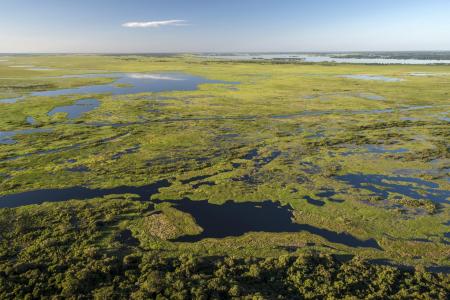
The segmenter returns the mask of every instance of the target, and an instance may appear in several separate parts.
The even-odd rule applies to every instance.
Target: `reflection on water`
[[[0,196],[0,208],[25,206],[23,205],[40,204],[46,202],[59,202],[74,199],[82,200],[103,197],[109,195],[132,194],[138,195],[140,200],[149,200],[152,195],[158,193],[159,188],[171,186],[167,180],[161,180],[154,183],[147,185],[135,187],[131,186],[121,186],[112,188],[98,189],[81,186],[59,189],[48,189],[36,190],[14,194]]]
[[[370,93],[360,93],[357,95],[361,98],[363,98],[369,100],[382,101],[386,100],[385,97],[376,94]]]
[[[232,54],[213,54],[203,55],[203,57],[211,59],[232,60],[271,60],[294,61],[314,63],[330,62],[335,63],[365,64],[450,64],[450,60],[426,59],[406,59],[384,58],[365,58],[333,57],[329,55],[321,54],[319,55],[300,53],[234,53]]]
[[[35,125],[37,123],[35,119],[33,118],[35,117],[29,116],[26,118],[26,122],[31,125]]]
[[[288,205],[284,206],[277,202],[266,201],[264,202],[246,202],[240,203],[229,201],[220,205],[212,204],[207,201],[192,201],[188,199],[172,202],[175,208],[192,215],[199,226],[203,228],[203,232],[197,235],[185,236],[176,239],[177,242],[195,242],[207,238],[223,238],[231,236],[240,236],[250,232],[298,232],[305,231],[315,235],[318,235],[331,242],[341,244],[352,247],[368,247],[377,249],[381,249],[377,242],[373,239],[365,240],[361,240],[347,233],[339,233],[306,224],[297,224],[292,222],[293,216],[292,211]]]
[[[52,116],[58,113],[66,113],[68,119],[74,119],[78,118],[83,114],[93,110],[99,107],[100,103],[98,100],[94,99],[82,99],[77,101],[76,101],[74,105],[64,106],[57,107],[48,112],[48,116]]]
[[[378,154],[389,153],[393,154],[396,153],[401,153],[408,152],[408,150],[407,148],[389,149],[384,148],[384,146],[374,145],[366,145],[365,147],[367,150],[367,152],[372,153]]]
[[[350,185],[355,188],[364,189],[372,192],[378,196],[387,199],[390,193],[395,193],[418,200],[430,200],[439,203],[450,203],[448,199],[450,196],[450,191],[439,189],[439,185],[433,182],[423,180],[418,178],[395,176],[390,176],[371,174],[346,174],[348,175],[337,176],[336,178]]]
[[[238,203],[229,201],[221,205],[210,204],[206,201],[192,201],[188,199],[177,201],[170,201],[174,207],[193,216],[199,226],[203,227],[203,232],[198,235],[181,237],[175,240],[181,242],[193,242],[208,238],[222,238],[230,236],[240,236],[248,232],[298,232],[305,231],[322,237],[330,242],[337,243],[352,247],[365,247],[381,249],[377,242],[373,239],[361,240],[347,233],[339,233],[306,224],[297,224],[292,222],[293,216],[292,211],[289,206],[269,201],[261,202],[250,202]],[[168,180],[161,180],[151,184],[137,187],[129,186],[124,186],[102,189],[95,189],[81,186],[59,189],[45,189],[0,196],[0,208],[15,207],[26,205],[65,201],[73,199],[83,200],[102,197],[109,195],[133,194],[138,196],[138,200],[144,201],[148,200],[162,188],[170,186]],[[168,201],[157,200],[157,204]]]
[[[66,169],[66,171],[72,172],[76,172],[81,173],[89,172],[90,170],[89,168],[83,165],[81,165],[79,166],[71,167]]]
[[[8,98],[6,99],[0,99],[0,103],[7,104],[12,104],[17,102],[20,98]]]
[[[37,128],[33,129],[20,130],[12,131],[0,131],[0,144],[13,144],[17,142],[14,140],[14,136],[19,135],[38,133],[51,132],[52,130],[53,129],[43,128]]]
[[[134,146],[126,149],[117,153],[112,156],[112,160],[117,160],[121,158],[123,156],[128,154],[132,154],[138,152],[140,148],[140,145],[136,145]]]
[[[390,77],[375,75],[341,75],[343,76],[339,76],[339,77],[351,79],[367,80],[374,81],[395,82],[403,81],[403,79]]]
[[[187,91],[196,90],[200,84],[214,83],[237,84],[237,82],[228,82],[217,80],[210,80],[203,77],[182,73],[160,73],[156,74],[136,73],[108,73],[106,74],[94,74],[68,75],[48,78],[113,78],[114,82],[110,84],[90,85],[74,88],[54,90],[34,92],[29,95],[34,96],[49,96],[47,97],[76,94],[111,94],[116,95],[131,94],[151,92],[178,91]],[[8,103],[12,103],[21,98],[12,98],[10,99],[2,99]]]
[[[395,154],[404,153],[409,151],[410,150],[406,148],[388,149],[381,145],[363,145],[366,151],[362,152],[356,151],[349,151],[341,153],[341,155],[345,156],[361,154],[363,155],[367,153],[376,154]]]

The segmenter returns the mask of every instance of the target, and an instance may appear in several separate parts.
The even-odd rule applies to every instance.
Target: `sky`
[[[450,0],[444,0],[151,0],[0,0],[0,53],[51,53],[55,52],[84,53],[203,52],[249,52],[332,51],[396,51],[419,50],[450,50]]]

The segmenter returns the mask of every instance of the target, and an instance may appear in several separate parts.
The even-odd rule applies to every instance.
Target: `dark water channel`
[[[389,176],[373,174],[346,174],[348,175],[338,176],[336,178],[350,185],[355,188],[364,189],[372,192],[378,196],[385,198],[389,197],[389,193],[395,193],[418,200],[430,200],[439,203],[445,203],[449,204],[450,191],[439,189],[439,185],[435,183],[417,178],[397,176]]]
[[[137,187],[129,186],[122,186],[106,189],[94,189],[81,186],[59,189],[45,189],[37,190],[2,196],[0,196],[0,208],[9,208],[35,204],[41,204],[44,202],[56,202],[67,201],[73,199],[83,200],[117,194],[134,194],[138,195],[140,200],[149,200],[150,196],[157,193],[159,188],[171,186],[167,180],[162,180],[151,184]]]
[[[346,156],[358,154],[363,154],[367,153],[374,154],[396,154],[405,153],[409,151],[409,149],[408,148],[388,149],[381,145],[365,145],[361,147],[366,149],[365,150],[364,152],[360,152],[359,149],[358,149],[341,153],[341,155]]]
[[[331,242],[353,247],[367,247],[381,249],[377,242],[373,239],[361,240],[347,233],[339,233],[305,224],[297,224],[292,222],[293,215],[291,207],[275,202],[268,201],[262,202],[250,202],[238,203],[229,201],[221,205],[210,204],[206,201],[192,201],[188,199],[183,199],[179,201],[170,201],[176,209],[191,214],[203,229],[201,234],[193,236],[184,236],[177,239],[178,242],[195,242],[207,238],[222,238],[230,236],[240,236],[248,232],[296,232],[305,231],[322,237]],[[161,180],[151,184],[137,187],[129,186],[122,186],[105,189],[95,189],[79,186],[61,189],[45,189],[0,196],[0,208],[11,208],[26,205],[65,201],[73,199],[83,200],[107,196],[107,195],[134,194],[138,196],[138,200],[144,201],[149,200],[152,195],[158,193],[159,188],[171,186],[168,180]],[[165,202],[157,200],[158,203]]]

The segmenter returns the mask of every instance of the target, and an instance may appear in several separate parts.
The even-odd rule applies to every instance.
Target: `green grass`
[[[81,56],[15,56],[0,64],[0,98],[26,96],[15,104],[0,104],[0,131],[16,130],[36,127],[53,128],[52,132],[16,136],[17,144],[0,146],[0,174],[9,175],[0,181],[0,195],[45,188],[60,188],[81,185],[106,188],[122,185],[143,185],[161,179],[170,179],[171,186],[160,190],[156,198],[163,200],[189,198],[219,204],[231,199],[239,202],[273,200],[288,204],[295,210],[295,222],[304,223],[338,232],[346,232],[362,239],[375,238],[385,251],[350,247],[332,243],[310,233],[249,233],[244,236],[205,240],[195,243],[172,243],[167,238],[202,231],[191,216],[168,206],[161,207],[158,216],[141,213],[146,204],[104,200],[59,204],[55,203],[0,211],[23,217],[11,220],[8,226],[22,226],[20,220],[35,214],[50,218],[57,228],[71,226],[67,216],[57,216],[60,205],[76,214],[87,214],[100,210],[99,220],[114,220],[103,228],[93,227],[82,235],[92,246],[113,251],[117,245],[113,237],[127,227],[146,249],[157,249],[168,256],[188,252],[204,255],[275,256],[287,253],[283,246],[296,246],[297,254],[314,250],[326,253],[359,255],[368,259],[386,259],[414,266],[448,266],[448,239],[444,239],[450,214],[447,203],[420,214],[414,214],[416,200],[406,197],[402,198],[403,209],[390,208],[385,205],[369,205],[362,200],[374,200],[368,191],[352,188],[334,176],[351,173],[391,175],[400,170],[418,170],[411,175],[440,185],[440,190],[449,190],[449,123],[438,118],[448,116],[450,76],[416,77],[408,75],[414,72],[450,73],[450,66],[295,64],[224,62],[206,61],[195,57]],[[26,97],[30,92],[112,82],[104,78],[47,78],[57,75],[111,72],[168,72],[181,72],[240,83],[235,85],[203,84],[198,90],[114,96],[106,95],[76,95],[56,97]],[[92,96],[100,100],[101,106],[71,123],[63,115],[47,116],[50,109]],[[15,255],[26,257],[46,249],[35,249],[39,243],[50,243],[51,234],[39,231],[29,238],[15,240]],[[327,202],[321,207],[308,204],[303,198],[331,188],[344,203]],[[403,78],[401,82],[364,81],[337,77],[346,74],[370,74]],[[393,154],[367,154],[362,147],[367,144],[383,145],[387,149],[408,148],[409,152]],[[216,185],[192,188],[202,180],[184,183],[187,179],[204,175]],[[21,68],[9,68],[10,64],[55,68],[55,71],[32,71]],[[135,146],[140,145],[138,152],[112,160],[113,155]],[[91,122],[110,123],[136,123],[125,127],[89,126]],[[361,92],[383,96],[385,101],[369,100],[360,96]],[[257,162],[274,151],[282,154],[266,164]],[[13,160],[3,160],[26,154],[56,149],[56,153],[31,155]],[[85,166],[91,171],[84,173],[69,172],[68,167]],[[242,158],[253,149],[258,149],[254,161]],[[38,125],[26,124],[26,116],[34,116]],[[395,109],[390,113],[370,113],[382,109]],[[403,110],[414,106],[432,106],[414,110]],[[236,180],[249,175],[253,182]],[[3,241],[2,252],[9,253],[7,244]],[[412,240],[427,237],[428,243]],[[100,141],[113,137],[117,138],[105,143]],[[66,148],[79,143],[79,149]],[[284,118],[272,118],[280,115],[292,116]],[[400,202],[390,197],[389,203]],[[344,153],[357,150],[352,156]]]

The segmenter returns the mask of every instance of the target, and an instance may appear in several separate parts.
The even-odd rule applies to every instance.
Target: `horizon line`
[[[326,53],[377,53],[384,52],[382,53],[391,52],[396,53],[403,52],[450,52],[450,49],[446,50],[340,50],[332,51],[334,50],[320,51],[157,51],[135,52],[98,52],[94,51],[90,52],[26,52],[0,52],[0,55],[44,55],[48,54],[55,55],[61,54],[62,55],[113,55],[118,54],[122,55],[127,54],[131,55],[150,54],[215,54],[238,53],[258,53],[262,54],[285,53],[303,53],[307,54]]]

